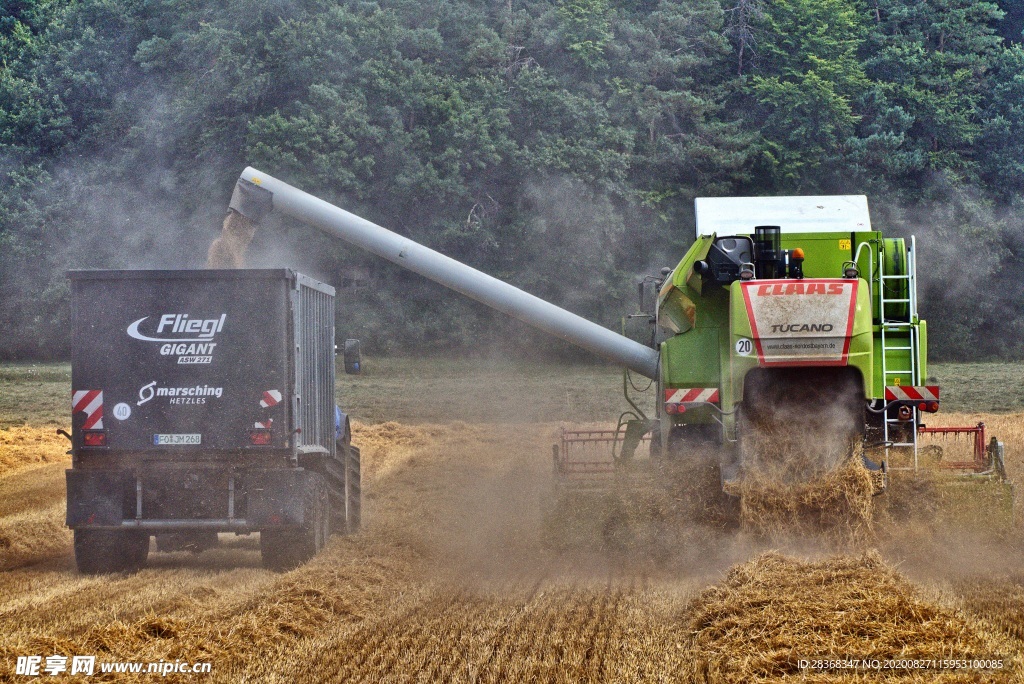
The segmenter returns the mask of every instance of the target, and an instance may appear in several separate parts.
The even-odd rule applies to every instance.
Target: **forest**
[[[917,234],[921,301],[933,360],[1024,359],[1024,46],[1024,5],[1004,0],[298,0],[0,0],[0,359],[62,359],[71,353],[68,268],[200,268],[219,228],[236,177],[248,164],[611,328],[636,307],[636,281],[676,263],[693,238],[693,198],[703,195],[866,194],[874,224],[892,235]],[[479,353],[483,350],[523,351],[549,342],[481,307],[288,220],[272,219],[249,248],[252,266],[293,266],[338,287],[338,331],[377,353]]]

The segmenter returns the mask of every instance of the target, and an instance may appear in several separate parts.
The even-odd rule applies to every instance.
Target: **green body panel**
[[[888,333],[886,337],[886,346],[890,348],[888,366],[887,370],[904,368],[908,367],[911,351],[900,349],[893,350],[892,347],[904,347],[911,346],[910,332],[903,334]],[[927,325],[925,320],[919,320],[915,326],[918,332],[917,348],[918,372],[920,384],[930,384],[927,380]],[[884,385],[908,385],[908,376],[904,374],[888,372],[885,378],[881,377],[883,371],[881,363],[877,363],[874,368],[873,379],[874,386],[878,391],[866,396],[880,398],[884,393]],[[881,358],[882,341],[880,333],[880,326],[874,326],[873,352],[876,358]]]
[[[874,331],[872,323],[871,293],[867,282],[862,277],[859,282],[856,309],[847,365],[858,368],[865,383],[864,391],[867,399],[884,397],[884,388],[874,381],[874,368],[877,357],[874,350]]]
[[[665,375],[672,378],[675,385],[681,387],[716,387],[720,383],[722,362],[720,330],[718,326],[691,329],[684,334],[677,335],[666,341],[662,348],[662,362]]]
[[[781,247],[786,250],[800,248],[804,250],[805,257],[804,266],[804,274],[806,278],[836,278],[842,276],[844,263],[852,260],[853,235],[868,235],[868,233],[856,233],[825,232],[827,233],[812,233],[782,234],[781,239]]]
[[[907,368],[910,362],[910,350],[889,350],[889,371],[882,379],[882,367],[879,363],[874,376],[874,383],[883,387],[887,385],[905,385],[909,384],[907,375],[890,372],[892,369]],[[886,346],[909,346],[909,335],[887,335]],[[882,341],[880,336],[876,335],[874,339],[874,354],[880,358]]]
[[[722,369],[727,368],[730,360],[727,352],[728,334],[722,335],[722,328],[716,325],[691,329],[684,334],[675,335],[661,346],[663,378],[672,377],[672,384],[663,383],[663,387],[711,388],[720,386],[723,376]],[[712,421],[711,409],[707,407],[697,407],[686,413],[685,420],[686,424],[704,424]]]
[[[744,378],[749,371],[761,365],[757,353],[738,354],[737,343],[754,337],[739,281],[726,286],[705,284],[693,268],[696,262],[706,257],[715,235],[700,236],[667,279],[658,299],[659,326],[669,337],[661,343],[661,389],[719,387],[722,411],[729,412],[743,399]],[[842,279],[844,267],[856,258],[859,275],[852,331],[846,365],[857,367],[863,379],[865,399],[883,399],[885,384],[908,384],[909,375],[882,377],[882,341],[879,317],[880,283],[884,282],[887,299],[908,299],[909,280],[878,280],[879,268],[888,274],[905,274],[908,263],[903,239],[885,239],[877,230],[852,233],[835,232],[782,234],[780,243],[783,250],[803,249],[805,283],[814,279]],[[926,377],[927,339],[925,321],[910,321],[901,331],[887,331],[887,369],[910,367],[910,350],[891,350],[896,346],[910,347],[911,327],[917,330],[916,357],[922,384]],[[699,408],[669,417],[675,425],[710,422],[712,410]],[[898,303],[885,303],[886,320],[905,320],[909,306]],[[727,439],[735,431],[731,415],[721,416]]]

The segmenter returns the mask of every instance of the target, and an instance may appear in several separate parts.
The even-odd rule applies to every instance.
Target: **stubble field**
[[[4,366],[0,372],[0,681],[31,681],[14,673],[18,655],[96,655],[98,662],[210,662],[211,674],[169,675],[171,681],[748,681],[784,678],[796,681],[1024,681],[1024,545],[1019,524],[1008,532],[966,531],[928,509],[912,515],[916,495],[897,487],[880,500],[882,522],[866,537],[838,545],[823,539],[771,537],[690,526],[657,545],[551,551],[540,545],[541,510],[549,493],[551,448],[560,427],[606,421],[620,412],[621,377],[614,368],[486,361],[367,360],[363,377],[339,379],[339,399],[357,421],[354,440],[364,451],[365,530],[354,537],[334,537],[317,559],[283,575],[260,569],[257,538],[222,535],[222,547],[199,555],[152,553],[147,568],[135,575],[84,577],[74,571],[70,532],[63,528],[66,440],[53,432],[65,426],[70,385],[66,366]],[[1021,367],[934,367],[950,398],[935,424],[973,424],[982,419],[1005,444],[1010,475],[1024,482],[1024,417],[1019,397],[967,413]],[[801,660],[865,659],[858,669],[801,668]],[[971,661],[1002,660],[1002,668],[967,669]],[[96,674],[83,680],[123,681],[127,675]],[[670,509],[677,493],[661,492]]]

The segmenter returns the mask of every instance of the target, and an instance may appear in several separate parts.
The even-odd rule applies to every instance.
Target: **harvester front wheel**
[[[328,490],[322,475],[311,472],[306,487],[303,523],[299,529],[278,529],[261,531],[260,540],[262,560],[265,568],[276,571],[291,570],[315,556],[325,545],[330,533],[330,524],[331,516]]]
[[[137,572],[145,564],[149,549],[149,535],[141,531],[129,530],[98,530],[76,529],[74,533],[74,547],[76,563],[79,571],[84,574],[98,574],[120,572]]]

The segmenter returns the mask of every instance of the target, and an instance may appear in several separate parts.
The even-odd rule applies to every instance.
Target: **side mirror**
[[[361,360],[360,341],[356,339],[346,339],[344,345],[344,365],[346,374],[361,374]]]

